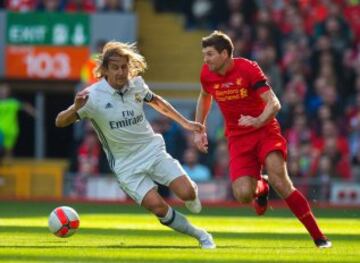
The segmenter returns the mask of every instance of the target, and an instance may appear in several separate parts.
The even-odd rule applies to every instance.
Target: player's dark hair
[[[231,57],[233,54],[234,47],[232,42],[230,38],[224,33],[220,31],[214,31],[214,32],[207,36],[203,38],[202,39],[202,46],[203,48],[210,47],[214,47],[220,54],[223,50],[227,50],[229,56]]]

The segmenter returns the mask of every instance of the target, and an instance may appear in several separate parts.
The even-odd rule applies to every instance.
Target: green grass
[[[360,210],[322,209],[315,210],[320,225],[333,242],[334,248],[323,250],[315,248],[303,226],[285,209],[274,209],[269,211],[265,217],[257,217],[247,208],[207,208],[199,215],[189,215],[189,219],[195,224],[205,228],[212,233],[218,246],[217,250],[207,251],[199,249],[196,240],[181,234],[176,233],[158,223],[156,218],[137,206],[86,204],[69,204],[78,211],[81,218],[80,229],[75,235],[67,239],[62,239],[54,236],[47,230],[47,218],[51,210],[61,203],[9,202],[1,201],[0,206],[0,262],[166,262],[311,262],[360,262]],[[187,214],[186,210],[179,208],[177,209]]]

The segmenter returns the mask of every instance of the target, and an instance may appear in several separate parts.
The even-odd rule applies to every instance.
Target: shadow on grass
[[[112,250],[110,249],[123,250],[141,250],[145,249],[146,250],[168,250],[172,249],[176,250],[183,249],[200,249],[199,246],[193,245],[195,246],[188,246],[166,245],[155,245],[151,246],[147,245],[114,245],[104,246],[98,245],[100,246],[92,245],[94,246],[84,245],[76,245],[72,246],[67,245],[66,248],[69,249],[107,249]],[[23,245],[9,246],[1,246],[0,244],[0,249],[10,248],[13,249],[24,249],[45,250],[49,250],[61,248],[63,249],[65,247],[53,246],[48,246],[44,245],[38,246],[29,246]],[[229,245],[225,246],[217,246],[216,250],[227,249],[232,249],[243,250],[256,249],[260,246],[253,247],[249,246],[233,245]],[[310,246],[295,246],[297,247],[291,246],[261,246],[261,249],[301,249],[308,250]]]
[[[89,236],[108,236],[109,238],[120,237],[137,237],[140,243],[142,239],[147,237],[152,238],[155,236],[159,238],[173,236],[175,239],[180,234],[173,231],[162,230],[124,229],[116,229],[86,228],[82,227],[76,235]],[[215,239],[225,239],[248,240],[262,240],[270,242],[276,240],[309,240],[309,235],[306,233],[281,233],[259,232],[254,233],[250,232],[240,233],[213,231],[212,233]],[[13,226],[0,226],[0,233],[12,233],[12,235],[16,235],[16,233],[25,233],[32,234],[51,235],[46,227],[35,227]],[[345,241],[355,241],[360,242],[360,235],[356,234],[346,233],[341,234],[337,233],[329,236],[332,240]],[[48,241],[58,244],[71,239],[60,239],[57,241]]]
[[[243,259],[226,259],[211,252],[212,258],[206,257],[195,258],[190,256],[187,258],[182,257],[180,258],[176,258],[177,255],[171,254],[173,255],[166,254],[161,257],[157,255],[152,256],[151,254],[144,253],[143,255],[139,255],[136,257],[131,257],[123,255],[118,255],[110,257],[112,258],[107,257],[93,256],[61,256],[63,255],[55,256],[47,256],[43,255],[39,256],[28,255],[24,256],[8,255],[2,256],[0,261],[7,262],[29,262],[27,261],[36,262],[80,262],[80,263],[84,262],[88,263],[99,262],[123,262],[121,263],[128,262],[134,263],[155,262],[163,263],[168,262],[174,263],[183,262],[200,262],[198,263],[209,262],[215,263],[242,262],[270,263],[289,262],[299,262],[297,258],[292,259],[286,258],[278,258],[275,260],[273,260],[266,258],[259,260],[259,258],[254,257],[253,259],[249,258]],[[304,260],[301,262],[314,262],[311,260]],[[345,262],[357,262],[355,261],[342,261]],[[170,254],[173,251],[169,251]]]
[[[167,245],[126,245],[122,243],[118,245],[66,245],[66,248],[75,248],[84,249],[91,248],[91,249],[95,248],[102,249],[157,249],[155,250],[162,249],[197,249],[200,247],[196,246],[189,246]],[[59,244],[55,245],[41,245],[37,246],[25,245],[14,245],[12,246],[8,245],[8,246],[4,245],[4,246],[0,245],[0,249],[3,248],[18,248],[25,249],[23,248],[36,249],[54,249],[58,248],[61,243]]]
[[[38,202],[28,201],[24,202],[16,201],[0,201],[0,218],[10,218],[14,217],[19,218],[23,218],[35,216],[43,216],[47,217],[49,214],[55,207],[63,205],[71,205],[80,215],[91,214],[107,214],[120,215],[125,213],[128,214],[145,214],[149,215],[149,213],[142,208],[136,205],[112,204],[105,204],[79,203],[67,204],[56,202]],[[251,208],[247,207],[232,208],[210,207],[205,207],[200,215],[191,215],[195,217],[210,216],[224,216],[233,217],[256,216]],[[317,217],[328,218],[360,218],[360,209],[338,209],[318,209],[313,210]],[[294,217],[289,210],[285,208],[277,209],[272,209],[271,206],[267,213],[267,216],[279,218],[292,218]],[[176,209],[188,215],[188,211],[183,207],[176,207]]]
[[[56,207],[65,205],[73,207],[80,215],[85,214],[120,214],[124,213],[137,214],[143,214],[147,213],[144,209],[136,205],[99,204],[90,204],[92,203],[84,204],[70,204],[54,202],[34,202],[28,201],[24,202],[14,201],[0,201],[0,218],[10,218],[14,217],[19,218],[29,217],[48,216],[52,210]]]

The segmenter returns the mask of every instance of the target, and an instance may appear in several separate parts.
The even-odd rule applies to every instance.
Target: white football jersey
[[[162,136],[158,134],[155,134],[150,124],[146,119],[143,108],[144,101],[151,101],[153,95],[144,81],[142,77],[138,76],[130,80],[126,86],[120,91],[113,89],[104,78],[86,89],[90,89],[86,104],[77,112],[81,120],[85,118],[91,120],[92,124],[96,131],[108,158],[110,166],[113,170],[117,159],[122,159],[127,162],[132,152],[137,151],[141,145],[148,144]]]

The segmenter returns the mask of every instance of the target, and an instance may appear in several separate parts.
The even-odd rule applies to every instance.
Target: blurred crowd
[[[229,35],[233,40],[235,47],[234,55],[256,60],[264,71],[282,104],[282,109],[278,117],[288,142],[288,166],[290,174],[296,183],[303,186],[303,192],[309,195],[316,192],[325,200],[329,195],[329,185],[331,181],[360,181],[360,0],[258,0],[254,1],[236,0],[189,0],[185,1],[167,0],[153,0],[154,8],[157,12],[175,12],[183,14],[185,30],[206,29],[220,29]],[[199,153],[193,145],[192,134],[187,133],[174,123],[165,118],[160,117],[152,120],[153,129],[164,136],[169,153],[179,160],[192,178],[198,182],[206,182],[210,180],[228,180],[228,162],[227,143],[224,137],[222,127],[218,127],[218,132],[210,138],[210,152],[206,155]],[[133,10],[133,0],[6,0],[0,2],[1,7],[18,12],[24,12],[33,10],[50,11],[82,11],[87,12],[116,11],[127,12]],[[105,159],[92,130],[85,125],[80,132],[86,135],[76,139],[72,170],[81,174],[78,181],[78,191],[81,195],[83,185],[81,180],[88,175],[107,172],[108,168],[102,165]],[[89,77],[85,68],[82,72],[84,78]],[[88,67],[92,65],[90,60]]]
[[[325,199],[328,195],[328,184],[332,181],[360,181],[360,0],[297,0],[261,0],[255,1],[233,0],[218,1],[214,0],[189,0],[178,9],[170,11],[184,12],[186,30],[201,29],[220,29],[229,35],[233,40],[235,47],[234,55],[256,60],[267,75],[275,92],[282,102],[282,110],[278,117],[288,142],[288,165],[289,171],[295,182],[303,183],[304,187],[303,191],[309,193],[320,192]],[[210,167],[214,176],[218,175],[217,162],[221,162],[216,155],[218,149],[222,149],[224,143],[220,136],[215,141],[215,149],[212,157],[214,161]],[[165,5],[158,11],[170,9]],[[314,189],[316,185],[322,185],[321,189]],[[222,157],[227,155],[220,150]],[[315,186],[311,188],[310,180]]]
[[[256,60],[267,75],[274,90],[282,104],[282,110],[278,117],[288,142],[288,166],[290,174],[299,188],[310,197],[325,200],[329,198],[330,183],[336,181],[360,181],[360,1],[305,0],[301,1],[279,0],[246,1],[242,0],[228,0],[224,1],[200,0],[185,1],[180,4],[171,5],[172,1],[160,1],[154,1],[154,7],[157,12],[182,11],[185,19],[185,29],[220,29],[233,38],[235,46],[234,55]],[[192,179],[197,182],[207,182],[211,180],[228,180],[228,162],[227,143],[224,137],[222,127],[218,127],[216,134],[210,138],[210,152],[206,155],[200,153],[196,150],[192,140],[192,134],[183,131],[178,125],[163,117],[152,120],[153,129],[164,136],[168,152],[180,161]],[[98,150],[79,151],[77,158],[79,167],[83,167],[84,160],[96,166],[98,161],[93,162],[92,157],[84,158],[84,152],[100,157]]]
[[[9,11],[18,12],[40,11],[47,12],[83,12],[87,13],[102,12],[129,12],[133,11],[133,0],[0,0],[0,8],[4,8]]]

